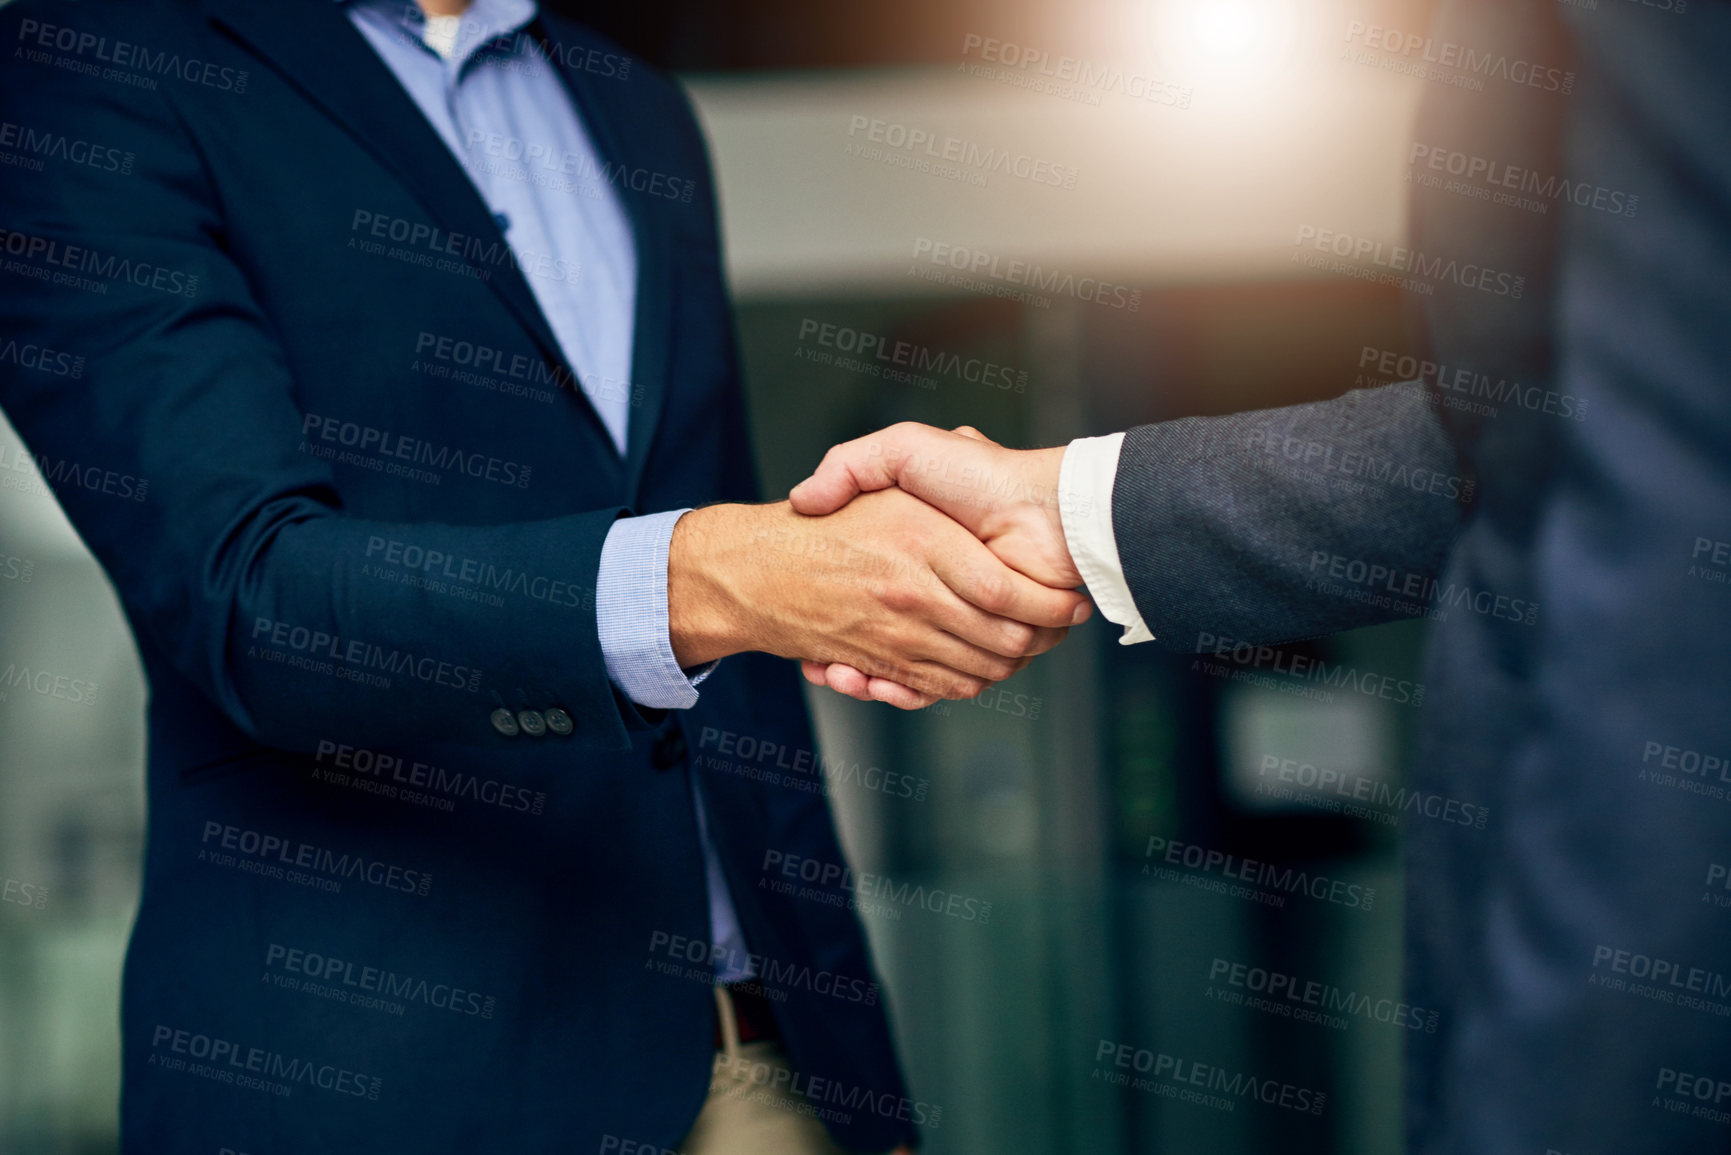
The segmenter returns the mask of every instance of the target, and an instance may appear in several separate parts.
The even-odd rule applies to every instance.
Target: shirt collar
[[[536,17],[539,8],[536,0],[473,0],[462,16],[453,51],[447,59],[453,69],[460,71],[474,55],[485,50],[511,57],[525,50],[523,38],[515,35]],[[364,9],[399,28],[429,52],[441,56],[423,39],[428,21],[416,0],[334,0],[339,4]]]

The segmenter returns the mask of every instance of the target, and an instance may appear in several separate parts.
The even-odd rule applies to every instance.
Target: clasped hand
[[[1033,657],[1054,647],[1092,611],[1065,543],[1058,505],[1058,472],[1064,450],[1009,451],[968,427],[952,432],[905,422],[830,450],[814,474],[794,489],[788,502],[760,506],[722,505],[696,510],[679,520],[670,545],[668,571],[669,616],[675,658],[686,668],[749,649],[799,659],[808,680],[856,697],[916,710],[940,698],[973,697],[1025,667]]]

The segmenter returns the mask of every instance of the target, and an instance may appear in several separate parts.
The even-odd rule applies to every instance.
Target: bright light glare
[[[1196,4],[1190,18],[1191,34],[1196,50],[1201,54],[1218,60],[1230,58],[1255,45],[1259,37],[1254,0],[1213,0]]]
[[[1214,90],[1258,86],[1289,56],[1297,30],[1297,12],[1292,0],[1153,0],[1153,35],[1164,64],[1191,82]]]

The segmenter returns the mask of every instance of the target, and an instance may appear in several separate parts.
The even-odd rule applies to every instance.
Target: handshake
[[[831,448],[813,475],[794,488],[788,501],[765,505],[718,505],[692,511],[678,521],[670,543],[667,572],[670,634],[675,657],[686,669],[746,650],[799,659],[807,679],[859,698],[917,710],[938,699],[973,697],[1024,668],[1034,657],[1054,647],[1093,610],[1066,542],[1057,493],[1064,449],[1008,450],[967,426],[950,432],[910,422]]]

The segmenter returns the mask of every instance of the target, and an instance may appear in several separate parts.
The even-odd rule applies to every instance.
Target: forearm
[[[625,720],[607,675],[596,629],[595,575],[601,543],[618,510],[606,510],[532,523],[492,526],[386,523],[319,514],[286,524],[287,510],[264,511],[180,596],[168,595],[161,571],[110,561],[130,606],[156,640],[250,735],[279,748],[304,749],[325,738],[381,746],[414,741],[494,742],[503,738],[492,722],[494,710],[561,710],[573,720],[568,733],[553,736],[579,747],[620,749],[628,743]]]
[[[1429,580],[1440,571],[1474,491],[1422,385],[1406,383],[1353,392],[1331,401],[1215,418],[1187,419],[1129,430],[1109,502],[1123,574],[1141,617],[1164,648],[1192,653],[1206,635],[1259,643],[1298,639],[1412,616],[1425,604]]]

